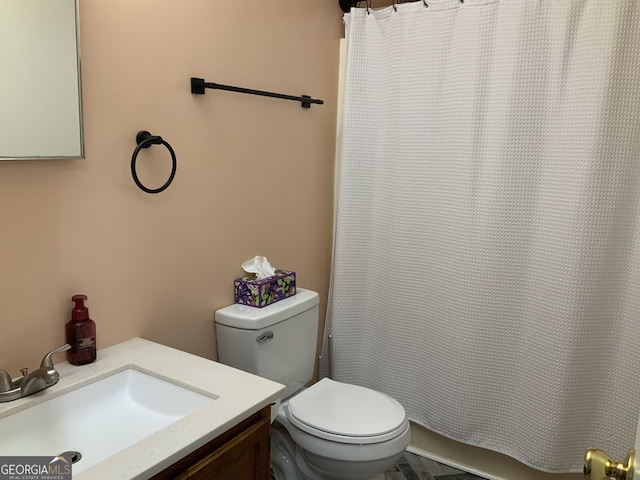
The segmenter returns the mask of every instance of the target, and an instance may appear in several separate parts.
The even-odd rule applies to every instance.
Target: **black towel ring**
[[[174,179],[177,167],[177,161],[175,153],[170,144],[159,136],[153,136],[147,131],[139,131],[136,136],[136,141],[137,145],[133,153],[131,161],[131,170],[134,181],[139,188],[147,193],[152,194],[159,193],[167,189]],[[150,189],[144,186],[140,181],[137,175],[136,167],[137,156],[141,148],[148,148],[154,144],[162,144],[169,150],[172,160],[172,169],[169,178],[165,184],[156,189]]]

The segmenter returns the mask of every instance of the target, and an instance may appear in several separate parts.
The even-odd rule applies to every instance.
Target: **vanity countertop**
[[[123,480],[147,478],[159,472],[213,439],[249,416],[279,399],[284,391],[284,386],[213,361],[140,338],[136,338],[98,351],[98,358],[94,363],[78,367],[65,362],[55,363],[61,378],[56,385],[28,397],[10,402],[0,403],[0,418],[13,414],[130,367],[138,368],[142,371],[211,397],[216,400],[114,455],[73,476],[74,480]],[[121,430],[126,436],[126,424]]]

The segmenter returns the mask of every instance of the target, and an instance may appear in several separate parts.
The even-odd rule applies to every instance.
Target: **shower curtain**
[[[382,390],[400,401],[413,421],[452,439],[504,453],[537,469],[550,472],[580,472],[585,449],[594,445],[621,459],[633,445],[640,402],[640,5],[637,0],[464,0],[428,0],[402,4],[378,10],[358,8],[345,15],[347,55],[334,256],[325,334],[332,334],[331,366],[334,379]],[[322,370],[327,373],[328,346],[325,335]]]

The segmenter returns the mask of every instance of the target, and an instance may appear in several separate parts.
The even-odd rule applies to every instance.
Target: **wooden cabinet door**
[[[188,468],[184,477],[178,477],[193,480],[226,480],[269,480],[269,419],[263,419],[245,431],[195,464]]]
[[[271,407],[268,406],[241,422],[207,444],[168,467],[157,475],[153,476],[151,480],[269,480],[270,476],[270,424]]]

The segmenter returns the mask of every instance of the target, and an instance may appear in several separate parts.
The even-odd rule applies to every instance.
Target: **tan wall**
[[[45,352],[64,343],[64,324],[69,318],[72,294],[87,293],[91,317],[97,322],[99,347],[107,347],[137,335],[210,358],[216,358],[213,311],[233,301],[232,280],[241,274],[240,263],[256,254],[266,255],[275,266],[297,271],[299,285],[319,292],[325,305],[329,278],[332,222],[333,171],[339,40],[344,31],[337,1],[294,0],[250,1],[89,0],[80,2],[86,160],[0,162],[0,366],[16,377],[21,366],[36,367]],[[166,192],[156,195],[145,194],[134,185],[129,169],[137,131],[146,129],[170,142],[179,158],[176,179]],[[323,99],[326,104],[303,111],[299,103],[211,90],[203,96],[190,95],[189,77],[202,77],[208,81]],[[161,185],[169,174],[169,156],[162,147],[155,146],[139,155],[140,178],[152,188]]]

